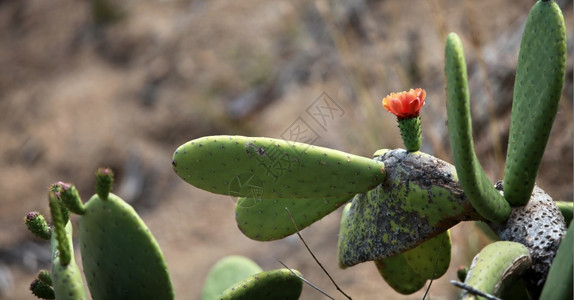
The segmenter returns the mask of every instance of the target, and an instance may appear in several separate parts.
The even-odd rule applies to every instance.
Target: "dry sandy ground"
[[[342,299],[296,237],[268,243],[255,242],[243,237],[235,225],[233,199],[204,192],[184,183],[171,171],[171,155],[177,146],[191,139],[210,134],[233,134],[280,137],[294,121],[305,119],[316,132],[314,143],[369,157],[376,149],[401,147],[394,119],[381,108],[380,99],[389,92],[422,86],[430,96],[423,112],[425,143],[423,150],[444,159],[451,160],[445,125],[442,51],[445,32],[456,31],[463,37],[469,61],[469,72],[488,74],[488,81],[478,79],[471,84],[482,103],[473,108],[478,116],[476,136],[480,157],[493,180],[500,177],[504,151],[492,145],[505,144],[510,84],[506,81],[515,66],[516,48],[505,47],[527,14],[532,1],[352,1],[347,4],[325,1],[184,1],[124,1],[119,8],[125,15],[118,23],[95,26],[88,1],[0,1],[0,113],[0,266],[7,266],[12,275],[12,285],[3,290],[3,299],[32,299],[26,288],[39,267],[48,267],[29,242],[39,243],[27,233],[21,219],[31,209],[47,213],[46,189],[51,183],[61,180],[75,183],[85,200],[94,192],[93,174],[99,166],[111,166],[117,174],[116,192],[134,203],[162,247],[169,266],[178,299],[198,299],[206,272],[219,258],[234,254],[246,255],[266,269],[280,268],[279,259],[338,299]],[[340,210],[301,232],[307,242],[344,291],[357,299],[422,299],[422,292],[407,296],[398,295],[387,286],[371,263],[344,270],[337,269],[336,246]],[[539,184],[557,199],[572,200],[572,86],[565,90],[556,124],[540,174]],[[454,254],[449,273],[432,284],[430,299],[456,299],[456,291],[449,283],[459,265],[466,263],[488,240],[469,224],[462,224],[453,229]],[[320,95],[328,95],[342,110],[318,127],[305,111]],[[306,287],[301,299],[324,299],[320,294]],[[567,11],[568,31],[572,28],[571,4]],[[484,108],[495,99],[495,112]],[[486,65],[478,64],[476,57],[484,57]],[[495,115],[500,122],[489,121],[488,115]]]

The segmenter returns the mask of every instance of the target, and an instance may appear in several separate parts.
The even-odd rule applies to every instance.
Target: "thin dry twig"
[[[352,300],[352,298],[345,293],[337,284],[327,271],[319,261],[306,243],[304,239],[302,237],[292,215],[287,207],[285,207],[286,210],[289,215],[290,218],[298,236],[303,243],[306,248],[313,258],[328,277],[334,285],[338,291],[342,294],[348,299]]]

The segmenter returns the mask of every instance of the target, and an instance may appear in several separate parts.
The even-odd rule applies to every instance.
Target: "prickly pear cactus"
[[[449,122],[449,135],[454,162],[462,186],[466,195],[473,206],[484,218],[496,222],[504,222],[510,213],[510,206],[504,198],[495,189],[482,168],[474,151],[472,136],[472,128],[470,112],[469,93],[464,55],[461,41],[456,34],[452,33],[447,36],[445,51],[445,66],[448,122]]]
[[[269,241],[283,238],[289,235],[293,234],[319,220],[339,207],[351,199],[346,196],[339,198],[317,199],[269,199],[239,198],[236,204],[235,214],[238,227],[244,235],[254,240],[265,241]],[[297,226],[296,229],[293,225],[293,221]],[[289,216],[293,216],[293,220]]]
[[[365,192],[374,187],[384,178],[384,164],[366,158],[331,149],[271,138],[254,138],[238,136],[209,136],[190,141],[180,146],[174,153],[172,162],[175,172],[185,181],[199,188],[219,194],[260,199],[317,199],[351,197],[358,193]]]
[[[445,274],[450,264],[451,256],[451,243],[449,231],[447,231],[425,242],[414,248],[396,255],[376,260],[375,264],[380,274],[391,287],[396,291],[402,294],[411,294],[421,289],[429,279],[435,279],[439,278]]]
[[[222,300],[242,300],[259,299],[294,300],[299,299],[302,289],[303,281],[296,275],[302,276],[297,270],[281,269],[276,269],[278,270],[260,272],[244,280],[237,283],[223,292],[218,298]],[[294,275],[292,271],[296,273]]]
[[[62,262],[58,249],[61,249],[61,243],[58,237],[58,231],[54,232],[51,242],[52,246],[52,265],[51,274],[54,292],[56,299],[69,300],[78,300],[87,299],[81,272],[73,256],[72,233],[72,224],[68,221],[65,227],[65,235],[66,237],[64,241],[67,244],[63,247],[68,247],[70,250],[70,260],[66,264]]]
[[[448,123],[454,166],[419,151],[421,136],[419,109],[423,106],[426,93],[423,89],[391,94],[383,99],[383,106],[398,117],[407,150],[378,150],[373,160],[329,149],[275,139],[234,136],[216,136],[199,138],[180,146],[173,155],[173,169],[182,179],[199,188],[215,193],[239,197],[236,208],[236,220],[241,231],[250,238],[264,241],[282,238],[297,231],[285,211],[287,206],[299,228],[304,228],[353,198],[343,211],[339,238],[338,253],[340,266],[344,268],[366,261],[374,261],[382,275],[398,292],[411,293],[421,288],[428,279],[440,276],[448,268],[450,255],[450,240],[443,242],[449,228],[462,221],[482,221],[503,240],[483,249],[465,276],[465,283],[496,295],[516,289],[537,297],[564,232],[563,214],[571,221],[571,206],[560,204],[561,214],[554,201],[538,201],[534,181],[555,115],[563,81],[566,45],[562,15],[554,1],[539,1],[533,8],[527,22],[520,52],[514,95],[509,143],[504,182],[495,185],[488,179],[477,158],[473,144],[468,83],[462,42],[455,33],[448,34],[445,50],[445,64]],[[431,258],[439,256],[437,268],[431,268]],[[523,277],[513,285],[512,280],[519,276]],[[463,297],[475,297],[464,291]],[[437,250],[447,247],[446,253]]]
[[[564,21],[561,10],[554,1],[538,1],[531,10],[526,23],[520,48],[514,89],[511,120],[504,182],[504,195],[508,202],[514,206],[526,205],[534,186],[536,176],[557,110],[561,95],[565,71],[567,46]]]
[[[167,266],[159,246],[150,231],[132,207],[117,196],[108,191],[112,188],[104,182],[112,178],[110,171],[104,169],[98,171],[97,179],[98,193],[91,198],[85,205],[85,213],[79,219],[80,250],[82,255],[82,261],[87,283],[93,299],[173,299],[174,295]]]
[[[554,259],[551,267],[549,271],[547,279],[541,294],[540,299],[571,299],[574,292],[573,284],[574,280],[574,253],[573,249],[574,239],[574,226],[570,225],[568,231],[563,239]]]
[[[501,296],[505,290],[511,286],[532,264],[532,260],[528,250],[525,246],[519,243],[506,241],[499,241],[485,246],[474,259],[466,277],[465,284],[475,289],[490,295]],[[479,298],[465,290],[461,294],[461,299],[475,299]]]
[[[222,258],[214,265],[207,276],[203,289],[201,299],[204,300],[211,300],[215,299],[227,289],[237,283],[253,275],[263,271],[260,266],[250,259],[246,257],[235,255]]]
[[[375,261],[375,265],[380,274],[387,283],[397,292],[406,295],[414,293],[421,289],[424,286],[428,279],[415,271],[406,261],[404,253],[401,253],[396,255],[380,259]]]
[[[384,162],[387,175],[385,179],[378,187],[363,194],[358,194],[354,199],[347,213],[348,215],[342,222],[339,237],[339,261],[342,266],[351,266],[361,262],[380,259],[398,254],[413,248],[427,240],[444,232],[461,221],[483,219],[467,200],[462,190],[454,167],[427,154],[396,149],[377,151],[375,159]]]
[[[51,256],[52,264],[50,272],[43,270],[38,274],[38,278],[32,282],[30,288],[33,294],[39,298],[44,299],[56,299],[79,300],[88,299],[84,287],[81,271],[75,261],[72,237],[72,225],[69,220],[67,211],[57,196],[56,186],[51,186],[49,193],[49,205],[53,223],[53,229],[49,228],[47,223],[42,215],[36,212],[28,213],[25,219],[26,224],[31,232],[37,236],[44,239],[50,239],[51,243]]]

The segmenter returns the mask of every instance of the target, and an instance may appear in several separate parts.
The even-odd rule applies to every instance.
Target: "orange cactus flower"
[[[398,93],[392,93],[384,98],[382,102],[384,108],[395,115],[399,119],[405,119],[409,118],[418,117],[420,109],[424,105],[424,101],[426,96],[426,91],[421,88],[414,89],[416,90],[410,89],[407,93],[406,91]]]

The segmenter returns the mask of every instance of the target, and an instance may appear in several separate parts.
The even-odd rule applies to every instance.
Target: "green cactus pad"
[[[79,193],[74,185],[67,183],[62,182],[58,182],[56,185],[59,187],[58,192],[58,196],[62,201],[66,208],[73,213],[81,215],[86,211],[80,197]]]
[[[80,247],[85,275],[93,299],[173,299],[174,295],[166,263],[159,247],[150,231],[131,206],[115,195],[110,193],[105,201],[95,194],[85,205],[86,213],[79,218]]]
[[[446,231],[428,240],[414,248],[402,253],[410,268],[426,279],[435,279],[439,278],[446,273],[450,264],[451,256],[451,240],[449,231]]]
[[[58,260],[61,265],[65,266],[69,264],[73,257],[73,248],[69,242],[68,244],[68,239],[71,239],[66,232],[66,226],[69,222],[69,215],[67,212],[64,214],[62,210],[65,210],[64,206],[59,202],[62,202],[58,199],[53,191],[49,191],[49,206],[52,218],[53,225],[53,229],[52,238],[56,240],[57,249],[53,249],[52,253],[57,250],[58,254]],[[64,215],[67,215],[66,219]]]
[[[65,226],[63,243],[67,244],[63,248],[68,248],[71,256],[69,261],[65,264],[62,264],[59,249],[63,249],[59,242],[58,234],[60,230],[53,230],[51,241],[52,255],[52,268],[51,270],[52,282],[55,295],[57,300],[84,300],[88,299],[84,287],[81,271],[75,261],[72,239],[72,224],[68,221]]]
[[[387,175],[384,181],[374,189],[356,196],[347,212],[347,217],[342,219],[339,237],[339,260],[341,266],[350,266],[369,260],[376,260],[395,255],[413,248],[427,240],[442,233],[461,221],[482,219],[466,198],[458,181],[454,166],[427,154],[396,149],[387,151],[380,151],[375,159],[383,161]]]
[[[45,269],[41,269],[43,270],[40,270],[36,278],[48,285],[51,286],[53,285],[52,279],[51,275],[49,271]]]
[[[406,149],[411,152],[417,151],[420,149],[422,141],[422,131],[420,115],[412,118],[398,119],[398,124],[403,141]]]
[[[556,204],[564,218],[565,223],[567,227],[569,226],[572,220],[574,215],[574,210],[573,212],[574,206],[574,202],[556,201]]]
[[[468,268],[465,266],[459,266],[459,268],[457,270],[457,278],[460,280],[458,281],[464,282],[468,273]]]
[[[35,279],[31,284],[30,286],[30,290],[35,297],[42,299],[56,299],[54,291],[52,287],[39,279]]]
[[[450,233],[447,231],[432,238],[412,249],[406,251],[402,253],[375,261],[375,264],[380,274],[391,287],[396,291],[402,294],[411,294],[421,289],[428,279],[435,279],[440,277],[445,274],[450,264],[451,252],[451,248]]]
[[[298,277],[291,273],[290,269],[278,269],[271,271],[267,271],[256,274],[242,281],[237,283],[222,293],[217,299],[226,300],[239,300],[266,299],[270,300],[275,299],[280,300],[299,299],[302,289],[303,281]],[[299,271],[293,270],[295,272],[300,275]]]
[[[312,198],[317,199],[349,197],[375,187],[384,177],[384,165],[366,158],[331,149],[277,139],[236,136],[207,136],[185,143],[175,151],[172,162],[175,172],[187,182],[197,187],[217,194],[264,199],[279,199]]]
[[[375,264],[380,274],[387,283],[397,292],[406,295],[414,293],[421,289],[425,284],[427,280],[426,278],[414,271],[408,263],[403,253],[375,261]]]
[[[260,266],[247,257],[232,255],[233,256],[228,256],[218,261],[209,272],[204,285],[201,300],[210,300],[217,299],[217,296],[230,287],[239,282],[253,275],[263,271]]]
[[[456,34],[452,33],[447,36],[445,52],[446,67],[445,65],[448,123],[449,135],[454,163],[462,186],[466,195],[473,206],[484,218],[494,222],[504,222],[508,217],[511,210],[510,206],[504,198],[494,187],[486,175],[479,162],[474,151],[472,136],[472,128],[470,112],[469,93],[465,59],[461,41]]]
[[[48,225],[44,217],[38,212],[29,212],[24,219],[25,223],[29,230],[31,232],[38,237],[47,240],[49,240],[51,236],[51,229]]]
[[[507,201],[513,206],[521,206],[526,204],[530,198],[541,161],[558,107],[564,79],[567,49],[564,20],[559,7],[554,1],[538,1],[532,9],[527,19],[521,44],[516,74],[506,165],[505,164],[504,195]]]
[[[269,241],[283,238],[297,232],[286,208],[288,208],[298,229],[301,230],[322,218],[350,200],[350,197],[345,196],[340,198],[322,199],[267,199],[239,198],[235,210],[237,224],[240,230],[248,237],[254,240],[263,241]]]
[[[488,245],[481,250],[474,258],[466,277],[465,284],[477,290],[496,296],[500,296],[507,288],[511,287],[520,276],[526,270],[533,264],[528,250],[525,246],[519,243],[507,241],[499,241]],[[461,294],[461,299],[475,299],[465,289]]]
[[[114,179],[114,175],[112,170],[108,168],[99,168],[96,173],[96,192],[99,197],[103,200],[107,200],[108,194],[112,191],[113,187]]]
[[[573,249],[574,237],[574,226],[570,225],[567,232],[562,241],[554,259],[546,280],[540,299],[572,299],[574,291],[573,285],[574,277],[573,271],[574,269],[574,253]]]

